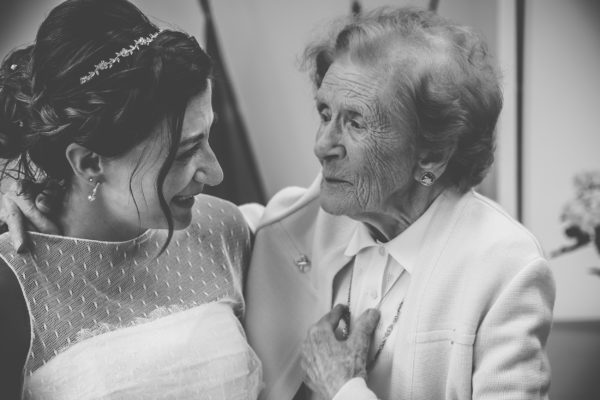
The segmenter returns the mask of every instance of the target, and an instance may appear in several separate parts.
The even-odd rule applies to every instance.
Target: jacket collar
[[[277,193],[269,203],[270,207],[266,207],[259,223],[257,227],[257,231],[264,227],[268,226],[279,221],[303,208],[309,203],[315,200],[319,195],[322,176],[320,172],[308,188],[288,188],[288,191],[296,189],[302,193],[298,198],[290,202],[282,201],[277,201]],[[294,198],[294,196],[290,196],[289,197]]]

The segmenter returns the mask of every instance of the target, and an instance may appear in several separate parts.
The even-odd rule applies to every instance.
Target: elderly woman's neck
[[[417,186],[411,193],[400,195],[390,200],[385,209],[378,212],[372,212],[361,216],[360,220],[369,226],[372,236],[376,239],[382,242],[386,242],[398,236],[423,215],[439,195],[444,191],[445,187],[440,184],[436,184],[430,187]]]

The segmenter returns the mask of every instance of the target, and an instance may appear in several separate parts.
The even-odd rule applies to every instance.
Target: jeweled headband
[[[80,84],[84,84],[100,74],[100,70],[101,71],[112,68],[113,65],[119,62],[121,58],[127,57],[131,55],[136,51],[140,49],[140,46],[148,46],[158,35],[161,31],[158,31],[146,37],[141,37],[135,40],[133,44],[128,47],[130,48],[123,48],[119,51],[115,53],[115,57],[111,58],[107,60],[102,60],[97,64],[93,67],[95,68],[85,75],[80,77]]]

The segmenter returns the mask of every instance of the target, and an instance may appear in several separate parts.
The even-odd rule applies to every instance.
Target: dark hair
[[[314,85],[318,88],[331,64],[342,56],[349,56],[351,61],[380,71],[389,78],[388,104],[382,104],[410,132],[414,132],[416,149],[427,150],[434,156],[451,155],[444,175],[450,183],[463,192],[481,182],[493,162],[495,145],[494,130],[502,105],[502,95],[497,74],[482,38],[471,29],[457,24],[428,11],[406,7],[397,9],[383,8],[361,15],[339,21],[328,36],[307,47],[304,54],[304,64],[310,71]]]
[[[9,160],[18,160],[17,166],[4,171],[16,172],[18,178],[37,179],[41,178],[70,182],[73,172],[65,156],[66,147],[71,143],[77,143],[100,155],[110,157],[124,154],[148,137],[159,122],[166,118],[170,132],[168,156],[160,169],[156,185],[161,208],[167,219],[169,228],[168,244],[173,232],[172,216],[162,191],[165,178],[174,160],[181,136],[182,122],[189,99],[207,89],[212,69],[212,62],[193,37],[177,31],[167,30],[159,31],[137,7],[125,0],[67,0],[53,9],[39,28],[34,45],[13,52],[3,62],[0,75],[0,157]],[[146,38],[154,34],[158,34],[150,44],[141,46],[128,57],[122,57],[112,68],[104,70],[85,83],[80,82],[81,77],[87,75],[99,62],[115,57],[115,53],[134,44],[138,38]]]

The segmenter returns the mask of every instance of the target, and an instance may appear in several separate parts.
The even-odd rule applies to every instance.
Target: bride
[[[248,345],[238,319],[244,311],[241,277],[250,255],[250,233],[238,209],[230,203],[200,194],[204,185],[216,185],[222,180],[222,171],[207,141],[214,116],[211,105],[211,61],[193,38],[181,32],[157,29],[137,8],[125,0],[68,0],[53,9],[40,27],[34,45],[12,52],[3,62],[0,75],[0,156],[6,161],[3,178],[45,179],[60,184],[62,200],[58,218],[61,235],[30,233],[29,252],[16,252],[7,235],[0,236],[0,383],[2,398],[49,399],[256,399],[261,383],[261,363]]]

